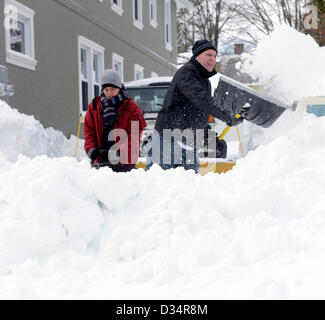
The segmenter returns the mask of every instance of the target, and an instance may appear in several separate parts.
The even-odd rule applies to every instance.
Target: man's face
[[[214,67],[215,67],[217,54],[215,50],[211,49],[210,49],[203,52],[196,57],[196,59],[204,68],[210,72],[213,71]]]

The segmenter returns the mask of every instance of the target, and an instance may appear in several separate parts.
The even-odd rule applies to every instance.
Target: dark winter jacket
[[[115,142],[119,142],[120,163],[125,164],[134,164],[137,162],[139,155],[139,148],[142,131],[147,126],[141,110],[139,106],[134,102],[132,98],[124,99],[122,103],[117,109],[117,119],[115,123],[114,129],[123,129],[127,134],[127,139],[120,141],[120,139],[118,131],[114,131],[115,135]],[[94,149],[103,149],[103,136],[104,132],[103,123],[103,114],[100,97],[96,97],[96,104],[95,109],[92,101],[89,105],[86,114],[84,124],[84,132],[85,142],[84,146],[85,150],[88,155]],[[131,133],[131,122],[137,121],[139,125],[139,132],[133,132],[133,137]],[[127,160],[126,157],[122,155],[127,155]],[[96,159],[99,161],[102,159]]]
[[[211,85],[208,78],[216,74],[216,71],[209,72],[194,58],[193,58],[179,69],[174,76],[167,93],[161,110],[158,115],[155,128],[161,135],[164,129],[178,129],[182,130],[189,129],[203,129],[208,125],[209,114],[223,121],[229,120],[229,115],[215,106],[212,99],[211,92]]]

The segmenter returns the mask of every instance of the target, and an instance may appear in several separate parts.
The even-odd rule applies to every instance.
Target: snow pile
[[[176,298],[181,299],[215,298],[276,299],[324,298],[325,240],[325,220],[323,195],[325,191],[325,170],[323,164],[325,157],[325,118],[317,118],[312,115],[301,115],[294,118],[287,111],[269,130],[269,136],[262,139],[266,144],[249,153],[245,159],[239,160],[233,170],[223,175],[209,174],[203,177],[181,169],[162,171],[156,164],[148,173],[138,169],[126,174],[116,174],[109,169],[91,170],[87,160],[78,161],[72,157],[50,158],[46,155],[30,158],[20,155],[14,164],[0,157],[0,181],[0,299],[81,299],[85,298],[118,299]],[[35,127],[29,129],[35,136],[42,135],[44,129],[35,122]],[[1,129],[1,151],[8,149]],[[2,109],[3,117],[9,120],[12,110]],[[12,115],[12,125],[25,117],[15,112],[16,121]]]
[[[150,171],[136,170],[126,174],[113,173],[110,169],[91,170],[88,161],[63,156],[67,150],[64,146],[67,140],[58,132],[45,129],[31,117],[26,117],[4,104],[0,105],[0,299],[239,299],[324,299],[325,241],[325,220],[323,195],[325,191],[325,117],[317,118],[311,114],[299,114],[288,110],[268,129],[259,128],[254,135],[256,150],[250,151],[244,159],[238,160],[233,170],[221,175],[211,174],[201,176],[181,169],[163,171],[155,164]],[[297,93],[290,82],[281,82],[286,77],[278,71],[278,91]]]
[[[308,96],[323,96],[325,93],[325,47],[320,47],[312,37],[299,32],[293,28],[286,25],[282,25],[275,30],[271,35],[259,42],[254,55],[250,57],[246,55],[246,59],[243,71],[247,72],[252,76],[258,79],[261,84],[265,85],[268,93],[290,105],[297,99]]]
[[[0,158],[6,159],[8,161],[17,161],[19,153],[29,157],[34,157],[38,155],[46,155],[50,157],[64,156],[63,155],[71,156],[75,153],[76,138],[74,137],[70,140],[66,139],[63,133],[52,128],[45,129],[34,117],[19,113],[16,109],[13,109],[4,102],[0,100]],[[83,156],[82,150],[83,148],[83,141],[80,141],[80,146],[78,150],[78,155]]]

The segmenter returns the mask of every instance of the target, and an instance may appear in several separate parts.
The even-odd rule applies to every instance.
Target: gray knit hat
[[[106,87],[111,86],[119,88],[122,88],[122,84],[120,76],[117,72],[112,69],[106,69],[102,74],[101,81],[102,89],[104,89]]]

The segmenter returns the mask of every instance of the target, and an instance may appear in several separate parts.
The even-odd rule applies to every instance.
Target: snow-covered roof
[[[125,86],[128,87],[147,86],[154,83],[158,83],[171,82],[173,77],[171,76],[164,76],[160,77],[156,77],[146,78],[139,80],[127,82],[124,83]]]

